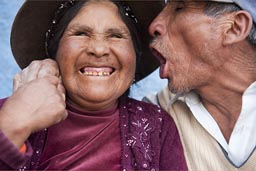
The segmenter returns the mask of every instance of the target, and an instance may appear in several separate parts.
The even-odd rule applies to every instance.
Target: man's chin
[[[176,87],[171,84],[171,83],[168,83],[168,89],[174,94],[180,94],[189,92],[191,90],[189,88],[181,87]]]

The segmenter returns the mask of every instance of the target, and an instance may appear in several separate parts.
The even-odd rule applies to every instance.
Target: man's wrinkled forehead
[[[237,5],[242,9],[250,13],[250,15],[251,15],[254,22],[255,24],[256,22],[256,0],[163,0],[163,1],[166,5],[169,2],[208,2],[206,1],[225,3],[232,3]]]

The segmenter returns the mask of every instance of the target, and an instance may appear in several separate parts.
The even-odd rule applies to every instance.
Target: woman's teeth
[[[110,72],[105,72],[99,71],[101,72],[93,71],[85,71],[83,74],[86,76],[109,76],[110,74]]]
[[[114,69],[110,67],[85,67],[80,70],[83,75],[88,76],[107,76],[111,75],[114,71]]]

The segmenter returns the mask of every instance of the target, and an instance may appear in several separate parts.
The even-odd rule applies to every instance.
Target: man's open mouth
[[[157,49],[152,48],[152,52],[155,57],[159,60],[160,64],[161,65],[165,65],[166,61],[166,60],[161,53],[156,50]]]

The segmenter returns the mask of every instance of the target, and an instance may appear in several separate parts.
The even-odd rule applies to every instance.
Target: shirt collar
[[[178,99],[186,103],[199,123],[208,131],[210,135],[216,139],[216,140],[222,147],[227,153],[229,159],[233,164],[237,166],[241,166],[248,159],[255,148],[256,142],[256,103],[255,105],[256,97],[256,81],[249,86],[243,94],[242,99],[242,109],[239,117],[236,123],[228,144],[225,139],[217,123],[201,102],[199,97],[196,93],[192,91],[188,93],[176,95],[173,99]]]

